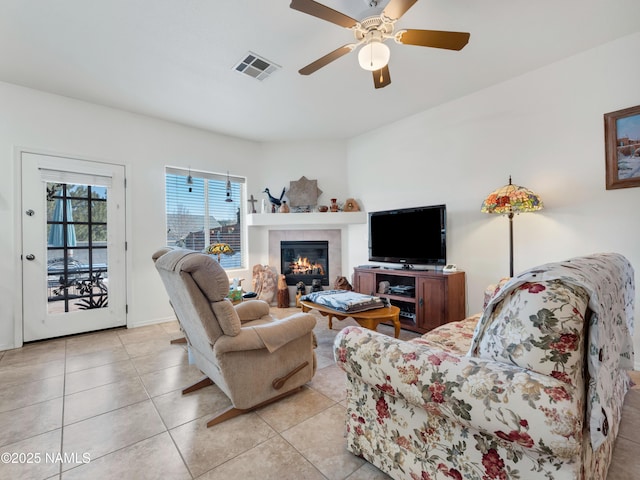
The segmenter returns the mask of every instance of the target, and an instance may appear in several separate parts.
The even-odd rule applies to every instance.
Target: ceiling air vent
[[[281,67],[278,65],[254,53],[248,52],[245,56],[234,68],[237,72],[247,75],[261,81],[265,79]]]

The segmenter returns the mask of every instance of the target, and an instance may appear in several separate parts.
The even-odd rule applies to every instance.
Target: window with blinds
[[[226,244],[231,248],[220,248],[224,252],[216,256],[224,269],[243,268],[244,250],[241,217],[241,212],[244,178],[235,176],[167,167],[165,176],[166,192],[167,245],[180,247],[202,252],[211,245]]]

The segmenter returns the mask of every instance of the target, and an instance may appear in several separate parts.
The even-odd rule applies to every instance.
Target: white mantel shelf
[[[357,224],[363,224],[367,222],[367,217],[366,212],[321,212],[299,213],[283,213],[247,214],[247,226],[254,226],[293,227],[300,226],[326,226],[333,225],[335,226]]]

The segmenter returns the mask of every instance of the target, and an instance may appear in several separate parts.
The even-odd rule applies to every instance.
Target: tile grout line
[[[297,448],[286,439],[282,434],[283,433],[290,430],[295,427],[315,417],[340,404],[341,403],[330,398],[334,403],[326,407],[325,409],[295,425],[288,428],[282,432],[278,432],[281,438],[289,445],[303,458],[324,478],[329,479],[317,466],[314,462],[305,455]],[[313,390],[318,393],[326,396],[317,390]],[[350,473],[347,477],[355,473],[355,471]]]
[[[156,413],[160,419],[170,439],[173,446],[192,480],[196,478],[195,477],[191,470],[175,440],[172,434],[171,435],[171,430],[166,423],[165,419],[162,416],[154,400],[158,396],[153,397],[142,379],[140,373],[134,363],[134,368],[142,385],[150,400]],[[171,390],[173,391],[163,393],[162,395],[169,393],[176,390]],[[127,355],[131,358],[128,352],[127,351]],[[156,371],[163,370],[160,369]],[[203,416],[198,418],[205,417]]]
[[[61,455],[64,455],[64,430],[65,408],[66,379],[67,359],[67,340],[65,340],[64,347],[64,354],[63,375],[62,379],[63,383],[62,394],[61,424],[60,445],[60,451]],[[62,479],[63,467],[62,462],[60,462],[59,469],[58,478]]]

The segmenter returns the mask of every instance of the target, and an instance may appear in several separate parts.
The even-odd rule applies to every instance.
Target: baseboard
[[[11,349],[20,348],[18,347],[17,347],[13,344],[3,344],[1,345],[0,346],[0,351],[13,350]]]
[[[175,316],[168,316],[170,317],[157,318],[153,319],[149,319],[141,322],[131,323],[127,325],[127,328],[133,328],[163,323],[174,321],[176,321],[176,320]]]

